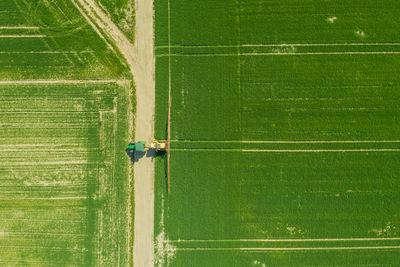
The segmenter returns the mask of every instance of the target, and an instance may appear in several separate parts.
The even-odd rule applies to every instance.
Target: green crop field
[[[98,4],[102,7],[104,11],[109,14],[113,21],[126,35],[130,40],[134,40],[134,26],[135,20],[134,22],[135,17],[134,2],[133,0],[96,0]]]
[[[131,206],[130,162],[124,151],[127,141],[132,138],[129,123],[129,112],[132,101],[132,81],[126,66],[97,34],[74,5],[74,1],[38,0],[2,0],[0,4],[0,215],[0,266],[132,266],[132,259]]]
[[[397,13],[399,1],[349,1],[297,0],[217,1],[155,0],[156,95],[156,139],[167,139],[168,99],[171,91],[171,109],[170,192],[168,192],[166,158],[158,158],[156,165],[156,216],[155,221],[156,265],[163,266],[397,266],[400,261],[400,107],[400,80],[397,67],[400,63],[400,39],[397,33],[400,23]]]

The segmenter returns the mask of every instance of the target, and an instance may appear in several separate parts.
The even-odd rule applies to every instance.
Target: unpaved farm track
[[[136,108],[136,115],[135,136],[136,140],[143,140],[149,142],[154,138],[154,120],[155,98],[155,71],[154,50],[153,27],[153,19],[154,13],[152,0],[136,0],[136,19],[134,57],[137,61],[134,65],[134,73],[136,88],[136,95],[137,99]],[[153,266],[154,258],[154,163],[152,157],[142,157],[140,161],[135,163],[134,173],[135,181],[135,213],[134,236],[134,262],[135,266],[142,267]]]
[[[134,77],[136,90],[135,140],[151,142],[154,137],[155,76],[155,69],[153,35],[153,1],[149,0],[136,0],[135,7],[136,11],[135,44],[130,43],[123,33],[97,5],[93,0],[71,0],[84,16],[89,22],[97,33],[104,39],[101,32],[103,32],[111,38],[126,60]],[[135,163],[134,170],[135,219],[134,220],[134,246],[133,257],[135,266],[142,267],[153,266],[154,260],[154,165],[152,157],[144,157]],[[131,121],[133,124],[133,117]]]

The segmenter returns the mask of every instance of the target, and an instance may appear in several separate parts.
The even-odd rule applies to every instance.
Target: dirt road
[[[149,0],[136,0],[136,23],[135,36],[134,57],[137,61],[134,65],[134,74],[136,86],[137,107],[136,118],[136,126],[135,136],[136,140],[143,140],[149,142],[154,138],[154,120],[155,98],[155,69],[153,31],[153,1]],[[135,182],[135,208],[134,241],[134,265],[140,267],[154,266],[154,171],[154,163],[152,158],[144,157],[135,164],[134,172]]]
[[[97,5],[93,0],[76,0],[80,6],[73,0],[71,0],[82,14],[99,34],[101,38],[105,39],[101,34],[97,26],[111,38],[126,59],[129,65],[135,81],[137,105],[135,117],[131,121],[135,120],[135,140],[142,141],[151,142],[154,137],[155,75],[155,68],[153,36],[153,1],[149,0],[136,0],[135,6],[136,12],[135,44],[130,43],[123,33]],[[153,266],[154,258],[154,163],[152,158],[144,156],[134,165],[134,184],[135,206],[134,233],[134,253],[133,257],[135,266],[142,267]]]

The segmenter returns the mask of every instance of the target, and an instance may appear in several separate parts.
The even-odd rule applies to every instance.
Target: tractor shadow
[[[141,158],[145,158],[144,157],[153,159],[158,156],[164,155],[165,153],[165,151],[156,152],[154,149],[148,149],[148,150],[144,152],[136,151],[133,152],[127,149],[126,152],[126,153],[130,158],[133,163],[138,162]]]

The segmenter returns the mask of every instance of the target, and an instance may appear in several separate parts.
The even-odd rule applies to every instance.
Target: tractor
[[[163,151],[167,151],[169,147],[167,141],[159,141],[155,140],[148,146],[142,141],[134,142],[130,142],[128,145],[127,150],[126,148],[127,153],[141,152],[145,152],[146,150],[151,149],[155,150],[156,152]]]

